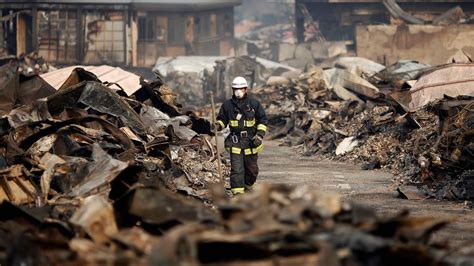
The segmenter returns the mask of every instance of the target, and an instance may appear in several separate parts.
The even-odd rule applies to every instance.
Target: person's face
[[[247,92],[247,88],[233,88],[233,92],[234,96],[238,99],[242,99],[245,95]]]

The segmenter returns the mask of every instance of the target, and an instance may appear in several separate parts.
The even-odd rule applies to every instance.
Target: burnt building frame
[[[144,67],[153,66],[159,56],[197,55],[228,55],[234,45],[233,16],[235,6],[240,4],[241,0],[220,1],[201,0],[197,1],[179,0],[174,2],[141,0],[121,0],[111,1],[88,0],[81,4],[71,0],[10,1],[0,0],[0,54],[13,54],[19,56],[26,53],[35,52],[46,60],[58,65],[81,64],[109,64],[121,66]]]

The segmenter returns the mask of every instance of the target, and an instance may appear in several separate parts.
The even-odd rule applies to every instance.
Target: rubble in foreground
[[[445,226],[448,221],[430,218],[414,218],[405,211],[392,217],[378,217],[370,208],[342,203],[339,197],[310,190],[306,187],[291,187],[284,185],[258,186],[254,191],[230,200],[223,195],[220,185],[211,191],[217,208],[213,211],[201,202],[170,191],[160,186],[154,187],[134,186],[112,202],[105,193],[98,193],[77,201],[74,209],[70,207],[71,202],[65,199],[59,204],[37,208],[17,206],[5,201],[0,205],[1,213],[0,230],[4,236],[0,246],[7,251],[7,261],[14,263],[50,264],[104,264],[108,263],[162,265],[228,265],[256,263],[266,265],[404,265],[452,265],[472,262],[474,258],[464,255],[451,256],[448,246],[430,242],[430,235]]]
[[[221,199],[215,194],[219,222],[215,224],[200,225],[192,224],[178,226],[170,231],[153,251],[166,251],[165,255],[161,253],[153,253],[150,257],[151,264],[176,264],[185,262],[194,265],[233,265],[237,264],[282,265],[397,265],[404,264],[415,265],[449,264],[472,260],[463,256],[455,258],[442,258],[444,250],[429,244],[429,235],[445,225],[445,221],[434,219],[414,218],[403,212],[394,217],[386,218],[377,217],[372,210],[361,206],[342,203],[338,196],[330,195],[305,187],[290,187],[286,185],[262,185],[250,193],[234,198],[230,201]]]
[[[142,80],[139,88],[130,95],[125,91],[110,88],[92,73],[76,67],[57,92],[39,76],[23,77],[14,66],[6,64],[0,70],[4,73],[0,88],[3,95],[12,95],[1,99],[0,109],[3,113],[0,133],[2,145],[0,156],[0,170],[2,177],[0,184],[1,217],[0,230],[5,237],[0,244],[0,262],[7,263],[59,264],[76,260],[75,254],[88,246],[88,240],[82,238],[87,235],[96,243],[108,242],[112,234],[117,234],[120,226],[116,224],[112,203],[138,187],[149,187],[169,191],[166,197],[181,197],[191,204],[211,204],[209,184],[222,182],[218,174],[214,148],[202,134],[211,134],[210,122],[190,114],[184,115],[167,87],[159,79],[151,81]],[[38,250],[49,250],[50,244],[54,251],[50,254],[38,255]],[[100,256],[100,252],[94,252],[88,259]],[[31,245],[31,250],[23,250],[23,245]],[[228,171],[228,166],[224,163],[224,171]],[[24,218],[26,223],[20,226]]]
[[[183,115],[161,81],[157,80],[149,82],[142,81],[141,88],[128,97],[124,91],[114,91],[103,84],[95,75],[80,68],[75,68],[61,89],[44,98],[13,109],[3,118],[2,140],[4,148],[2,152],[3,175],[10,177],[2,183],[1,198],[9,200],[17,204],[34,203],[39,206],[65,195],[75,197],[88,195],[92,191],[109,189],[110,184],[125,171],[128,179],[134,181],[129,184],[123,181],[118,182],[131,185],[141,178],[143,183],[160,181],[174,190],[178,190],[197,197],[203,197],[206,193],[198,191],[206,188],[202,179],[206,176],[207,181],[215,182],[219,179],[215,171],[204,175],[205,170],[195,171],[191,174],[185,172],[173,161],[179,154],[188,153],[197,163],[211,161],[212,148],[199,133],[211,133],[209,121],[192,116]],[[14,84],[16,79],[13,74],[5,84]],[[193,155],[194,150],[200,150],[199,156]],[[9,86],[2,89],[7,91]]]

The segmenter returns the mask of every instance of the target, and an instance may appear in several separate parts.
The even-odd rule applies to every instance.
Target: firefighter
[[[233,97],[222,104],[217,119],[216,126],[219,131],[229,126],[230,132],[225,141],[225,148],[230,152],[231,169],[230,178],[231,190],[234,195],[244,193],[245,190],[250,190],[252,186],[256,181],[259,169],[257,163],[258,157],[258,153],[263,150],[263,139],[267,129],[268,119],[261,103],[247,94],[248,88],[246,79],[242,77],[235,77],[232,83]]]

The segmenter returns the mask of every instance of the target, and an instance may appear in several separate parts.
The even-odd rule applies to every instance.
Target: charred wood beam
[[[301,13],[306,21],[310,24],[311,24],[314,29],[316,32],[316,37],[318,41],[326,41],[325,37],[324,36],[320,30],[318,24],[316,24],[311,14],[304,3],[302,3],[298,5],[298,6],[301,11]],[[304,24],[303,27],[304,29]]]
[[[38,49],[38,15],[37,9],[35,6],[32,10],[32,49],[33,51],[37,51]]]
[[[296,20],[296,35],[298,43],[303,43],[304,41],[304,19],[298,18]]]
[[[305,31],[304,24],[304,17],[300,9],[295,9],[295,18],[296,32],[296,36],[298,43],[302,43],[305,41],[304,32]]]

